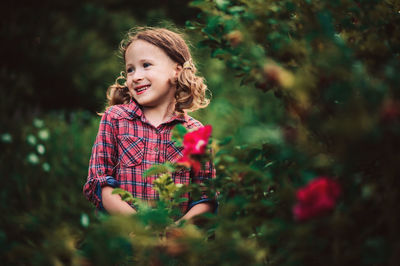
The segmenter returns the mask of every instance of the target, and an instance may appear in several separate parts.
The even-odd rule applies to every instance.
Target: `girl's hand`
[[[199,203],[191,208],[183,217],[176,221],[179,222],[184,220],[189,221],[194,217],[208,212],[212,212],[213,208],[211,204],[212,203]]]
[[[109,186],[106,186],[102,188],[102,200],[103,206],[109,214],[114,214],[131,215],[136,213],[136,210],[135,210],[126,202],[122,200],[120,196],[116,194],[112,194],[113,188]]]

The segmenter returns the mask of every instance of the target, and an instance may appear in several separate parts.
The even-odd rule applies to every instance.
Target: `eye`
[[[148,63],[143,63],[143,67],[146,68],[150,66],[152,64]]]
[[[135,70],[131,67],[128,67],[126,70],[127,73],[131,73]]]

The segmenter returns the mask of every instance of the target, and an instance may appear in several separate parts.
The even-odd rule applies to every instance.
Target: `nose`
[[[132,75],[132,80],[134,83],[141,82],[139,81],[143,80],[143,72],[140,70],[136,70]]]

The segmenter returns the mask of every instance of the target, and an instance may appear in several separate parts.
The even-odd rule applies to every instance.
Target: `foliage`
[[[37,265],[62,263],[67,264],[75,263],[78,258],[77,253],[77,247],[83,233],[91,223],[93,217],[89,204],[82,200],[82,179],[87,173],[87,163],[90,153],[90,147],[86,144],[94,141],[94,133],[98,126],[98,119],[94,119],[85,112],[81,112],[67,116],[62,113],[55,114],[40,118],[36,117],[23,126],[10,121],[2,133],[1,150],[1,178],[2,182],[0,210],[3,214],[1,220],[1,256],[4,264],[32,264]]]
[[[37,3],[27,0],[23,0],[16,2],[10,1],[3,4],[0,13],[1,28],[0,34],[3,41],[1,46],[0,87],[3,92],[7,92],[7,96],[1,98],[0,103],[2,113],[8,110],[18,108],[19,112],[28,112],[34,108],[42,110],[67,109],[71,110],[84,108],[93,111],[101,111],[104,106],[105,92],[106,87],[112,84],[122,69],[122,61],[117,52],[119,44],[124,35],[130,28],[140,25],[169,25],[174,21],[179,25],[196,14],[197,10],[185,6],[183,1],[173,0],[166,3],[154,0],[146,1],[110,1],[72,0],[67,2],[46,0]],[[175,12],[177,5],[181,6],[181,12]]]
[[[204,39],[199,45],[211,48],[211,56],[221,59],[240,77],[243,85],[252,84],[260,90],[273,93],[284,105],[285,113],[278,122],[281,141],[268,142],[259,147],[240,149],[240,155],[232,156],[229,152],[228,161],[218,163],[221,200],[223,206],[231,206],[231,213],[221,210],[220,216],[226,218],[219,228],[224,228],[237,209],[243,210],[243,214],[235,213],[238,221],[244,222],[236,228],[245,240],[255,234],[260,250],[269,249],[268,263],[281,265],[302,264],[395,264],[400,260],[395,249],[399,242],[399,230],[393,225],[399,223],[399,216],[392,213],[400,195],[394,188],[398,183],[396,176],[399,170],[395,160],[399,155],[396,145],[399,141],[399,81],[395,74],[399,69],[399,36],[399,1],[192,1],[193,5],[202,9],[202,22],[188,22],[188,27],[202,32]],[[321,175],[333,177],[344,188],[336,209],[329,215],[304,223],[294,222],[291,210],[294,203],[294,189]],[[235,186],[231,180],[238,180]]]
[[[211,196],[218,194],[219,205],[217,213],[202,215],[190,223],[174,224],[170,198],[179,190],[164,173],[156,184],[162,197],[153,209],[138,202],[140,213],[131,217],[108,216],[98,212],[96,216],[81,194],[90,151],[100,119],[83,112],[62,113],[56,112],[31,119],[16,113],[11,120],[7,111],[13,107],[33,104],[38,98],[31,96],[43,88],[43,98],[57,103],[52,95],[53,83],[70,89],[83,101],[75,103],[97,110],[106,86],[118,72],[118,63],[107,60],[120,38],[119,32],[137,21],[104,4],[85,3],[66,12],[58,11],[50,16],[39,16],[37,31],[13,31],[23,15],[32,23],[36,15],[28,13],[28,6],[4,28],[11,33],[6,40],[35,39],[33,33],[41,32],[48,37],[39,39],[47,48],[23,49],[29,42],[5,46],[10,55],[2,69],[2,87],[15,89],[9,98],[2,98],[1,133],[1,205],[0,255],[4,264],[34,264],[111,265],[115,264],[166,265],[397,265],[399,261],[400,217],[396,211],[400,196],[398,191],[400,115],[399,71],[400,67],[400,1],[349,0],[329,1],[288,0],[278,1],[234,0],[195,0],[191,5],[201,11],[200,15],[185,25],[199,42],[196,57],[201,58],[199,66],[215,96],[208,109],[194,114],[213,127],[212,149],[218,178],[205,183]],[[340,188],[339,194],[326,187],[310,188],[318,182],[318,177],[325,177],[326,183]],[[296,206],[313,212],[305,219],[296,219]],[[170,164],[149,169],[151,175],[159,171],[167,173],[174,168]],[[47,65],[57,74],[53,80],[41,70]],[[177,131],[177,144],[184,144],[184,131]],[[19,62],[24,58],[30,62],[25,65],[14,64],[12,58]],[[202,188],[194,186],[186,188],[198,194]],[[157,10],[147,17],[153,17],[168,11]],[[61,43],[74,43],[73,49],[68,45],[59,50]],[[49,109],[55,108],[44,101],[39,103]],[[60,29],[68,33],[56,39]],[[33,68],[33,62],[40,62],[39,67]],[[88,71],[95,64],[98,71]],[[46,25],[52,25],[47,36]],[[100,25],[98,31],[92,21]],[[87,89],[95,87],[96,93]],[[82,39],[76,37],[82,31]]]

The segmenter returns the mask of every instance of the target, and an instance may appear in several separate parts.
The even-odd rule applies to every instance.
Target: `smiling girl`
[[[121,44],[121,50],[125,63],[125,71],[107,91],[108,106],[102,117],[96,139],[93,147],[90,161],[88,178],[83,190],[86,197],[91,202],[100,210],[104,210],[111,214],[134,214],[136,211],[133,206],[122,200],[120,196],[112,193],[113,188],[119,187],[131,193],[134,197],[151,203],[159,197],[153,187],[152,182],[156,177],[143,178],[143,173],[154,164],[161,164],[167,161],[175,162],[182,158],[182,148],[175,146],[171,139],[172,129],[178,124],[182,124],[188,129],[194,129],[202,127],[201,123],[188,115],[186,111],[193,111],[207,106],[209,101],[205,96],[207,89],[202,78],[197,76],[190,52],[184,40],[179,34],[163,28],[138,28],[128,34],[126,39]],[[173,173],[172,177],[175,183],[187,185],[192,182],[201,183],[206,179],[215,177],[215,170],[209,161],[201,171],[181,170]],[[197,215],[211,211],[214,207],[213,201],[204,196],[195,200],[186,192],[187,202],[181,204],[182,219],[189,219]],[[124,85],[119,84],[120,80],[125,80]]]

